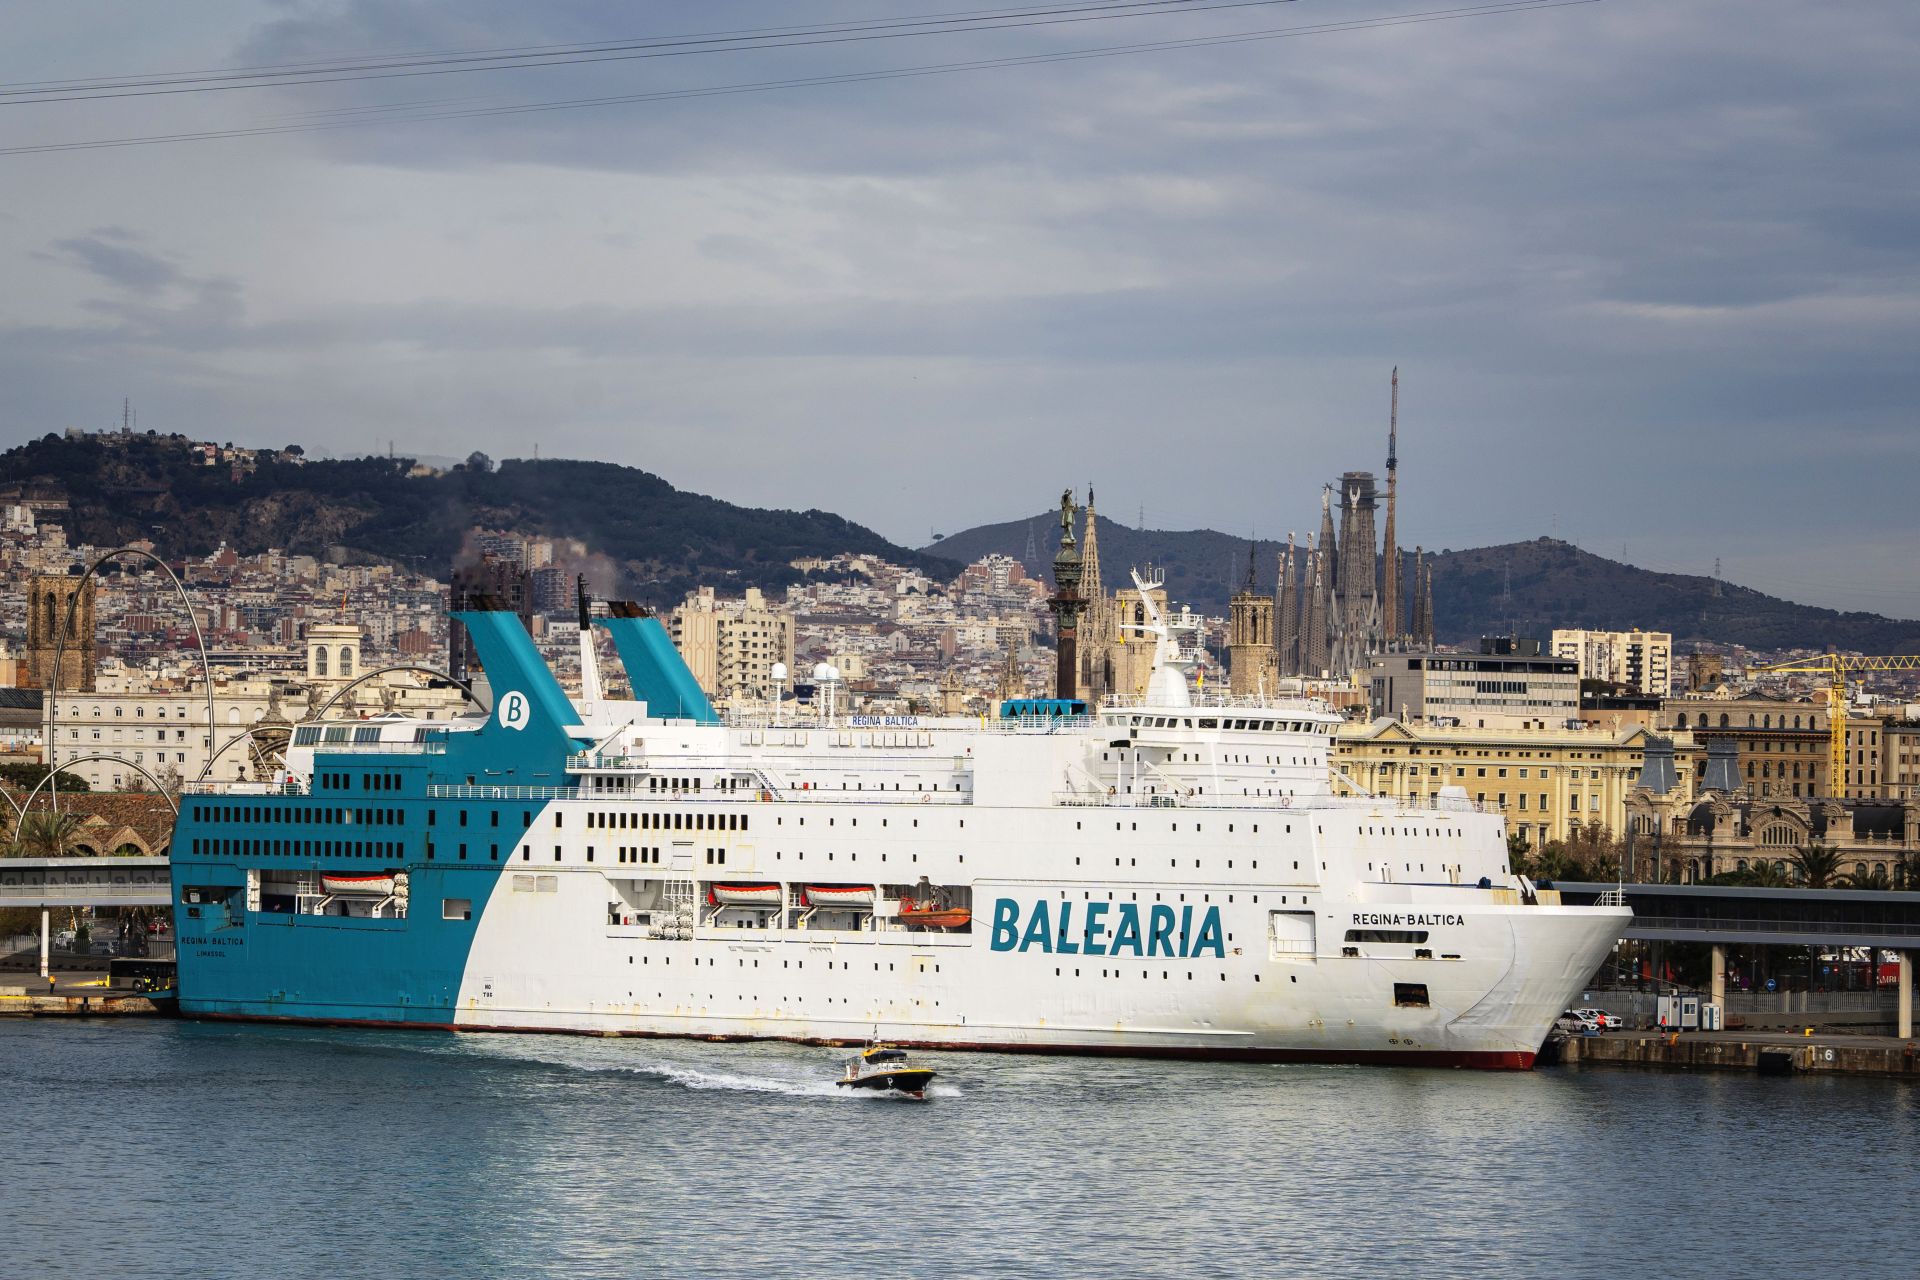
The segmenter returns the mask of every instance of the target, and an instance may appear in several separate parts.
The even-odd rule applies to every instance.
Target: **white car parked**
[[[1587,1007],[1571,1011],[1576,1015],[1591,1020],[1603,1031],[1623,1029],[1625,1020],[1617,1015],[1613,1015],[1602,1009],[1591,1007]]]

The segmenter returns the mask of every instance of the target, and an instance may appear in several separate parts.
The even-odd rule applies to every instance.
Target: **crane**
[[[1829,786],[1836,797],[1845,795],[1847,737],[1847,675],[1860,672],[1920,670],[1920,655],[1870,656],[1829,653],[1812,657],[1750,668],[1749,674],[1772,673],[1784,674],[1797,673],[1825,675],[1828,679],[1829,721]]]

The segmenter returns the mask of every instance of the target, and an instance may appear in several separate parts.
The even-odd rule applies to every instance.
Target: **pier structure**
[[[1920,947],[1920,892],[1902,891],[1583,882],[1556,882],[1564,900],[1576,904],[1617,897],[1635,912],[1624,936],[1628,941],[1702,943],[1710,946],[1710,1000],[1724,1006],[1727,993],[1727,953],[1729,947],[1796,947],[1863,950],[1873,954],[1892,953],[1896,958],[1896,1034],[1902,1041],[1913,1037],[1913,952]]]

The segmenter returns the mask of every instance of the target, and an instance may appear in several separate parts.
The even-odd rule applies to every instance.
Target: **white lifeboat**
[[[716,884],[709,886],[709,901],[711,905],[728,906],[762,906],[777,907],[781,905],[781,887],[778,883],[760,884]]]
[[[371,895],[383,897],[393,895],[395,887],[395,876],[390,873],[322,873],[321,882],[324,892],[334,895]]]
[[[872,911],[875,898],[875,889],[873,885],[841,886],[808,885],[805,891],[808,903],[815,908],[842,909],[862,911]]]

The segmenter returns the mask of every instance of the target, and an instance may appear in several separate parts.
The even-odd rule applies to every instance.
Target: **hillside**
[[[1553,627],[1642,628],[1672,632],[1677,644],[1702,640],[1767,649],[1832,646],[1871,653],[1920,652],[1920,623],[1802,605],[1705,577],[1659,573],[1600,557],[1561,541],[1543,538],[1529,542],[1432,554],[1437,635],[1443,643],[1472,643],[1479,635],[1509,632],[1544,637]],[[1102,576],[1109,589],[1128,584],[1129,566],[1151,562],[1164,568],[1172,598],[1214,614],[1224,613],[1229,596],[1246,582],[1249,541],[1212,530],[1137,530],[1101,517],[1098,523]],[[1025,520],[972,528],[939,541],[927,550],[963,563],[993,552],[1023,558],[1030,524],[1041,563],[1028,568],[1045,574],[1057,544],[1057,515],[1049,513]],[[1259,541],[1255,558],[1261,590],[1272,591],[1281,544]],[[1402,579],[1411,582],[1412,554],[1406,552]]]
[[[245,555],[276,546],[298,553],[412,563],[444,577],[472,527],[578,539],[613,561],[624,580],[614,588],[654,603],[674,602],[697,584],[780,587],[802,577],[787,563],[794,558],[866,552],[946,577],[959,566],[899,546],[830,512],[753,509],[678,490],[653,473],[607,463],[561,460],[507,460],[495,470],[458,468],[441,474],[410,476],[411,459],[369,458],[298,463],[262,453],[258,469],[235,477],[227,466],[201,466],[181,436],[67,437],[50,435],[0,454],[0,484],[63,491],[73,511],[66,523],[69,542],[107,547],[149,537],[167,557],[205,555],[223,542]]]

